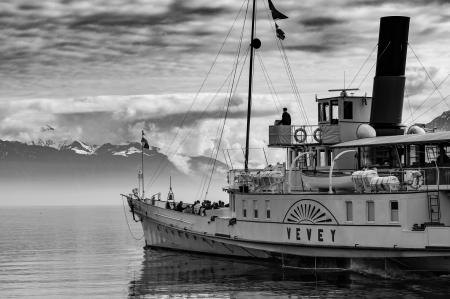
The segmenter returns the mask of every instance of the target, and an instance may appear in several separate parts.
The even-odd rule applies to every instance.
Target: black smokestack
[[[405,127],[401,124],[405,82],[405,70],[408,42],[408,35],[410,18],[402,16],[390,16],[380,18],[380,23],[378,49],[376,73],[374,80],[373,91],[373,99],[372,103],[370,124],[376,129],[377,136],[396,135],[403,134]]]

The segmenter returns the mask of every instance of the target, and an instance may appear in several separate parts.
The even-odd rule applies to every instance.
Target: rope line
[[[220,135],[220,137],[218,140],[218,145],[216,151],[215,158],[214,156],[211,174],[209,178],[208,186],[207,186],[205,194],[205,199],[207,197],[211,183],[213,174],[215,169],[215,167],[217,160],[218,152],[219,152],[225,126],[228,114],[231,101],[231,100],[235,94],[236,93],[232,91],[234,90],[231,90],[229,99],[224,119],[223,124]],[[241,75],[242,75],[245,64],[245,62],[242,66],[239,76],[234,89],[237,89],[237,86],[240,81]]]
[[[417,111],[432,97],[432,95],[435,93],[436,89],[435,87],[432,91],[419,106],[419,107],[414,110]],[[423,115],[425,113],[423,113],[418,116],[414,118],[414,113],[412,113],[411,116],[406,119],[405,122],[408,122],[410,119],[412,123],[413,122],[416,121],[419,117]],[[437,86],[438,89],[450,76],[450,74],[448,74]],[[426,111],[427,113],[430,109]],[[438,105],[440,103],[439,101]],[[442,100],[441,101],[442,103]]]
[[[126,211],[123,196],[122,198],[123,208],[125,220],[127,224],[131,237],[137,241],[139,241],[143,239],[145,234],[143,232],[143,235],[139,238],[135,237],[135,236],[132,231],[131,228],[130,223],[129,225],[128,219],[126,215]]]
[[[277,37],[276,30],[275,26],[273,25],[274,21],[271,17],[269,13],[269,9],[265,1],[263,1],[265,8],[266,15],[267,17],[273,33],[276,39],[276,44],[284,65],[295,99],[299,109],[300,115],[305,121],[309,126],[309,120],[300,95],[290,64],[283,45],[281,40]]]
[[[361,71],[368,61],[374,52],[376,48],[377,50],[378,45],[376,44],[373,48],[372,50],[359,69],[353,78],[348,86],[349,90],[350,89],[354,81]]]
[[[239,60],[241,53],[241,51],[245,27],[247,18],[248,10],[249,5],[250,1],[248,1],[244,20],[242,28],[235,62],[234,67],[234,72],[229,93],[228,99],[221,129],[220,128],[220,124],[219,122],[218,130],[216,134],[216,138],[217,142],[214,159],[212,159],[211,172],[207,186],[206,185],[206,179],[205,184],[200,195],[203,194],[203,190],[205,190],[205,201],[208,194],[210,186],[214,172],[218,154],[222,140],[224,129],[228,115],[231,100],[234,95],[234,90],[236,89],[241,77],[244,65],[245,65],[246,57],[242,66],[241,71],[238,77],[238,79],[236,82],[236,75],[238,70]],[[250,50],[251,45],[249,45],[247,54]],[[214,147],[212,153],[214,153]]]
[[[440,96],[443,101],[444,99],[444,97],[438,88],[439,88],[435,83],[428,72],[424,65],[422,63],[418,56],[416,54],[410,43],[408,43],[408,45],[414,55],[424,70],[428,78],[432,83],[435,89],[438,93]],[[445,102],[449,108],[450,108],[450,105],[446,102]]]
[[[357,88],[360,89],[361,85],[363,84],[374,67],[376,66],[377,62],[375,62],[366,74],[362,81],[360,83]],[[386,46],[384,50],[382,52],[377,58],[377,60],[381,58],[388,48],[390,46],[391,42],[389,42]],[[378,43],[377,46],[378,48]]]
[[[281,107],[282,107],[281,103],[279,99],[273,83],[265,66],[262,58],[258,51],[257,53],[256,51],[256,55],[260,64],[261,70],[263,74],[267,84],[270,94],[275,106],[276,111],[280,113],[282,112]]]
[[[181,129],[197,99],[200,93],[208,79],[210,74],[218,59],[232,31],[237,20],[241,13],[244,6],[245,2],[247,2],[247,8],[248,6],[248,1],[244,0],[225,38],[221,45],[221,46],[211,66],[208,71],[206,76],[202,83],[193,100],[189,108],[184,115],[180,124],[177,128],[176,134],[174,136],[168,147],[167,146],[168,155],[175,155],[170,153],[170,149],[174,143]],[[169,162],[161,160],[157,168],[157,170],[150,181],[151,182],[150,187],[155,181],[161,171],[158,170],[161,168],[165,168]],[[155,174],[158,173],[158,175]]]

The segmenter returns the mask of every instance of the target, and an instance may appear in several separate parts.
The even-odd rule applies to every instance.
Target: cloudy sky
[[[50,138],[56,141],[79,139],[92,143],[136,141],[142,128],[147,131],[152,144],[167,149],[178,130],[178,137],[173,146],[188,154],[207,154],[212,148],[223,111],[229,83],[226,79],[231,72],[244,20],[245,0],[209,1],[203,0],[4,0],[0,4],[0,139],[30,141],[40,138]],[[274,0],[274,4],[290,18],[277,22],[286,34],[284,45],[302,99],[312,123],[316,120],[315,95],[328,96],[328,89],[343,87],[345,74],[347,87],[359,87],[361,94],[371,95],[376,51],[372,52],[377,43],[379,18],[388,15],[411,16],[409,43],[421,62],[408,49],[407,72],[407,92],[409,96],[405,99],[404,122],[421,121],[425,122],[449,109],[450,103],[442,99],[450,94],[450,79],[446,80],[450,70],[450,0],[337,0]],[[295,124],[302,121],[272,30],[273,23],[267,18],[267,0],[258,0],[257,35],[263,43],[256,61],[255,91],[252,147],[262,147],[268,142],[267,126],[280,116],[279,106],[289,106]],[[240,148],[244,143],[246,69],[232,99],[222,147]],[[244,11],[240,13],[218,60],[199,95],[195,97],[239,11],[243,7]],[[278,95],[273,97],[261,70],[264,66]],[[441,88],[433,93],[433,85],[428,76]],[[49,123],[56,131],[41,130]],[[193,113],[185,119],[185,113],[192,106]],[[249,38],[246,31],[243,55]],[[183,119],[184,126],[177,129]]]

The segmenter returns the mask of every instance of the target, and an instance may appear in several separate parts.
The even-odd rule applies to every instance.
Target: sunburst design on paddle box
[[[307,199],[308,200],[301,200],[292,205],[286,214],[284,221],[286,223],[309,224],[338,224],[333,214],[323,205],[316,201]]]

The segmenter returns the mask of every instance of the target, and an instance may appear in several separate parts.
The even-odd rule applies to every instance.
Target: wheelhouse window
[[[326,122],[329,121],[329,103],[327,102],[323,103],[322,104],[321,114],[322,118],[322,122]]]
[[[338,102],[337,100],[333,100],[332,102],[331,100],[331,105],[330,114],[331,124],[338,124],[339,120],[339,109]]]
[[[399,220],[399,208],[398,201],[390,201],[390,211],[391,213],[390,218],[391,222],[398,222]]]
[[[243,217],[247,217],[247,204],[246,200],[242,200],[242,210],[243,208],[242,213]]]
[[[349,101],[344,101],[343,108],[344,112],[343,119],[347,119],[349,120],[353,119],[353,102]]]
[[[266,213],[266,218],[269,219],[271,218],[270,207],[270,201],[268,200],[265,201]]]
[[[372,201],[367,201],[367,221],[370,222],[374,222],[375,220],[375,215],[374,202]]]
[[[254,217],[254,218],[258,218],[258,202],[257,200],[253,200]]]
[[[353,206],[351,201],[347,201],[345,202],[346,206],[346,221],[350,222],[353,221]]]
[[[319,166],[322,167],[327,166],[326,161],[327,161],[326,158],[326,153],[324,149],[320,149],[319,152]]]
[[[323,116],[323,105],[324,104],[320,103],[318,105],[318,121],[321,122],[322,122],[324,117]]]

